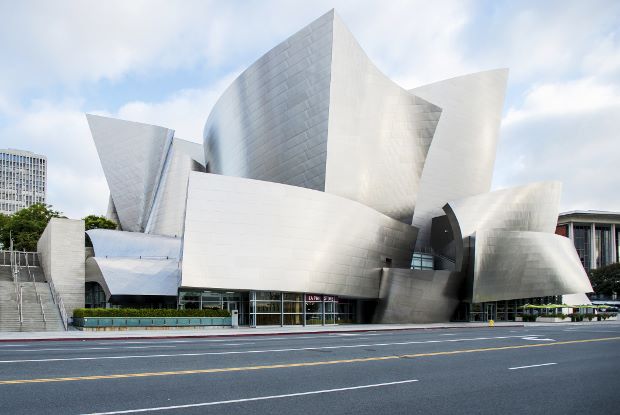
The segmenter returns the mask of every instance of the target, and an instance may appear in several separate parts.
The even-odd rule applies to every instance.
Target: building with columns
[[[556,234],[570,238],[584,267],[587,271],[615,263],[620,262],[620,212],[614,212],[587,210],[585,211],[569,211],[559,215]]]

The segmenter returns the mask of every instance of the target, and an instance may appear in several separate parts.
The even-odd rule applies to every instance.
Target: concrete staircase
[[[62,320],[57,306],[53,301],[49,286],[45,281],[42,270],[38,267],[30,267],[30,271],[37,282],[33,283],[27,269],[23,268],[20,271],[19,284],[22,288],[22,308],[23,322],[20,324],[15,287],[10,271],[10,267],[0,266],[0,332],[5,331],[64,331]],[[45,317],[44,321],[40,305],[36,297],[34,284],[36,284],[36,291],[41,297]]]

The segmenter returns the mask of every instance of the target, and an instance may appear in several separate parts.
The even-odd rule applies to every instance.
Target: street
[[[55,341],[0,343],[0,414],[116,414],[149,413],[184,414],[235,413],[244,414],[315,413],[344,414],[485,414],[516,413],[537,414],[618,413],[620,405],[620,324],[609,322],[603,324],[422,330],[416,330],[178,339]]]

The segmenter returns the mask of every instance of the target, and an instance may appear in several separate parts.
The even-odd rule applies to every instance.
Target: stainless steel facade
[[[468,239],[480,230],[531,231],[553,233],[555,229],[561,194],[561,182],[540,182],[473,196],[448,202],[444,208],[450,222],[456,243],[456,270],[463,270],[467,263],[466,250],[470,245]]]
[[[86,282],[97,282],[103,289],[106,295],[106,300],[110,300],[110,296],[177,296],[180,270],[178,260],[155,259],[90,257],[86,261]]]
[[[91,240],[96,257],[104,257],[111,258],[115,257],[138,258],[158,258],[179,259],[181,252],[181,239],[172,237],[144,234],[146,233],[121,231],[102,229],[93,229],[86,232]]]
[[[415,88],[409,91],[443,108],[442,115],[433,139],[422,174],[416,207],[412,222],[420,231],[417,242],[417,247],[429,247],[430,231],[432,217],[443,215],[442,207],[450,201],[487,192],[490,190],[502,112],[508,76],[508,69],[497,69],[467,75],[446,80]]]
[[[463,283],[463,274],[459,272],[454,272],[442,270],[422,270],[385,268],[382,275],[380,295],[380,300],[374,318],[375,323],[429,323],[449,321],[459,303],[459,292]]]
[[[331,11],[268,52],[239,76],[221,97],[210,114],[204,130],[205,153],[209,172],[293,185],[335,194],[363,203],[384,214],[410,224],[422,168],[441,113],[440,108],[405,90],[381,73],[370,60],[337,15]]]
[[[459,301],[491,301],[586,292],[591,289],[569,240],[553,235],[560,194],[559,182],[538,183],[489,193],[508,72],[504,69],[481,72],[431,84],[408,91],[395,84],[372,63],[337,15],[332,10],[269,51],[239,76],[217,101],[206,122],[203,135],[204,147],[175,138],[171,129],[88,115],[88,119],[111,191],[110,215],[117,214],[123,230],[136,232],[89,231],[96,255],[87,262],[88,281],[99,281],[109,295],[170,295],[178,286],[188,293],[212,290],[260,302],[256,296],[308,305],[307,297],[360,299],[379,300],[375,322],[429,322],[449,320]],[[440,242],[456,256],[433,260],[431,236],[444,231]],[[416,241],[420,258],[426,252],[433,270],[410,270]],[[293,320],[302,321],[300,308]],[[279,322],[287,316],[278,312]]]
[[[592,287],[570,240],[552,233],[496,230],[478,230],[475,236],[475,257],[473,271],[474,280],[472,302],[477,303],[491,301],[592,292]]]
[[[412,227],[388,217],[364,205],[341,197],[299,187],[212,174],[192,173],[190,177],[183,250],[182,285],[189,287],[205,287],[223,289],[305,292],[367,298],[378,298],[382,267],[390,265],[396,267],[409,267],[416,230]]]
[[[174,131],[166,128],[94,115],[87,114],[87,118],[116,210],[119,218],[121,228],[126,231],[140,232],[144,231],[154,196],[157,182],[161,175],[163,164],[163,157],[171,143]]]

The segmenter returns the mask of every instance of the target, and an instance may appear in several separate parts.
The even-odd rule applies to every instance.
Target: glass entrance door
[[[493,303],[487,303],[485,306],[486,316],[486,320],[496,320],[495,304]]]

